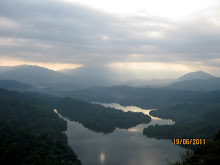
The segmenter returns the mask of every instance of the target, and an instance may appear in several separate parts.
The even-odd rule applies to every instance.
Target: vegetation
[[[144,113],[124,112],[121,110],[117,110],[113,108],[106,108],[98,104],[94,104],[70,98],[67,98],[47,96],[42,94],[30,93],[26,94],[33,103],[43,105],[41,106],[47,107],[50,109],[57,109],[59,113],[65,117],[69,118],[70,120],[75,121],[80,123],[85,127],[94,131],[98,132],[109,133],[113,132],[116,128],[122,128],[127,129],[143,123],[149,123],[152,119],[147,115],[142,114]]]
[[[34,104],[24,95],[16,92],[0,89],[0,160],[3,164],[24,165],[36,165],[43,164],[45,165],[76,164],[80,165],[81,163],[68,145],[66,135],[62,132],[66,130],[66,122],[60,118],[54,113],[49,109],[43,107],[39,104]]]
[[[67,138],[62,132],[66,130],[66,122],[61,119],[51,111],[55,108],[64,116],[81,123],[86,127],[95,131],[107,133],[113,132],[117,128],[129,128],[141,123],[146,123],[150,122],[150,117],[141,113],[124,112],[110,108],[105,108],[96,104],[92,104],[74,99],[48,96],[32,93],[21,94],[16,92],[11,92],[1,89],[0,94],[0,160],[7,163],[20,164],[71,164],[76,163],[80,164],[76,156],[67,144]],[[155,137],[161,139],[171,139],[184,138],[191,139],[199,138],[212,139],[214,134],[220,127],[220,91],[208,92],[200,92],[182,91],[167,89],[133,88],[122,86],[121,87],[99,88],[77,91],[72,96],[91,101],[110,102],[118,102],[123,105],[134,105],[145,109],[150,108],[156,108],[156,111],[150,111],[151,115],[162,118],[171,119],[177,122],[173,125],[165,126],[156,125],[145,128],[143,133],[150,137]],[[214,146],[211,141],[205,145],[211,147]],[[200,152],[199,147],[195,150],[194,155]],[[189,147],[196,147],[194,146],[186,146]]]
[[[66,130],[67,123],[57,116],[52,110],[55,108],[64,116],[81,123],[86,127],[95,131],[100,132],[109,133],[115,130],[116,127],[121,128],[129,128],[141,123],[147,123],[151,120],[149,116],[139,113],[125,112],[111,108],[106,108],[97,104],[93,104],[68,98],[53,97],[35,93],[30,93],[22,94],[17,92],[0,89],[0,161],[5,162],[5,164],[43,164],[47,165],[54,164],[81,164],[67,143],[67,136],[62,132]]]
[[[151,126],[147,128],[144,129],[143,133],[148,136],[151,137],[155,137],[161,139],[170,139],[185,138],[192,139],[199,138],[212,139],[214,135],[215,131],[216,133],[220,127],[220,120],[219,122],[220,114],[220,105],[217,103],[209,104],[207,99],[207,102],[196,104],[189,103],[179,104],[162,108],[161,108],[157,111],[152,111],[150,115],[157,116],[164,118],[168,118],[174,120],[176,123],[173,125],[161,126],[155,125],[157,126]],[[196,146],[190,145],[192,146],[188,145],[183,147],[193,148],[194,150]]]
[[[215,136],[214,140],[211,140],[204,145],[198,146],[195,150],[193,154],[191,152],[187,151],[186,154],[182,155],[182,162],[177,162],[172,165],[218,165],[220,160],[220,129],[217,134]]]
[[[123,105],[134,105],[145,109],[148,108],[157,108],[155,109],[171,106],[178,104],[189,103],[195,104],[204,103],[211,104],[215,103],[219,103],[220,95],[220,91],[210,92],[187,91],[171,89],[157,88],[137,88],[125,86],[115,86],[113,87],[100,87],[92,88],[70,92],[66,92],[65,96],[68,96],[87,101],[100,102],[115,102],[119,103]]]
[[[144,113],[124,112],[121,110],[117,110],[113,108],[106,108],[102,106],[97,104],[93,104],[75,100],[69,98],[66,98],[57,100],[54,104],[58,110],[63,116],[67,117],[72,120],[75,121],[82,123],[84,127],[88,128],[97,132],[101,132],[108,133],[113,132],[116,128],[122,128],[127,129],[135,126],[142,123],[147,123],[151,121],[151,118],[147,115],[142,114]]]
[[[158,116],[165,118],[169,118],[174,120],[177,122],[173,125],[169,125],[160,126],[158,125],[149,127],[144,129],[143,133],[148,136],[151,137],[155,137],[159,139],[166,139],[189,138],[191,139],[198,138],[212,139],[215,132],[217,132],[220,127],[220,120],[219,122],[220,114],[220,107],[218,108],[217,106],[211,105],[210,104],[208,108],[206,105],[190,104],[182,104],[169,108],[171,109],[161,110],[161,114],[158,113],[160,112],[152,112],[151,114],[156,113],[154,114],[159,114]],[[192,145],[190,146],[184,146],[187,147],[194,148],[196,147]]]
[[[152,126],[144,130],[144,134],[151,137],[170,139],[179,138],[204,138],[209,139],[213,138],[214,133],[220,128],[220,91],[205,92],[191,91],[176,90],[172,89],[158,88],[136,88],[125,86],[116,86],[118,87],[113,87],[91,88],[83,90],[72,92],[71,96],[92,101],[105,102],[117,102],[123,105],[134,105],[140,107],[144,109],[152,108],[156,108],[158,110],[149,112],[151,115],[166,119],[171,119],[175,121],[175,125],[163,126]]]
[[[0,80],[0,88],[2,88],[12,90],[24,91],[31,90],[34,88],[29,85],[13,80]]]

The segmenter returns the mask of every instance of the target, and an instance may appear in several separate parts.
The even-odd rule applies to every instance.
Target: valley
[[[116,0],[0,0],[0,161],[1,165],[219,165],[220,159],[220,24],[220,0],[214,0],[138,0],[132,1]]]
[[[177,80],[168,86],[158,87],[132,87],[124,85],[120,86],[101,86],[78,89],[70,88],[74,84],[69,81],[56,83],[42,83],[44,79],[39,77],[41,82],[33,83],[24,79],[19,83],[19,79],[11,80],[0,80],[0,87],[9,90],[1,90],[1,95],[6,97],[1,97],[2,102],[7,101],[1,106],[8,107],[14,104],[14,108],[9,108],[11,112],[1,116],[2,130],[6,132],[6,127],[12,130],[0,136],[3,140],[0,142],[4,145],[7,135],[13,136],[15,132],[23,129],[27,130],[32,129],[36,131],[27,133],[23,131],[27,137],[34,135],[38,128],[44,120],[57,119],[50,122],[58,126],[58,118],[63,124],[62,129],[66,135],[62,134],[63,146],[67,144],[67,135],[68,143],[75,152],[69,151],[76,156],[66,157],[66,161],[72,161],[89,165],[106,164],[128,164],[138,160],[140,164],[144,165],[147,160],[153,164],[157,165],[180,161],[179,155],[186,153],[186,148],[194,151],[198,147],[193,145],[181,146],[177,146],[173,143],[173,139],[190,138],[202,138],[209,141],[214,138],[215,133],[219,131],[220,125],[219,119],[220,117],[220,93],[218,89],[219,84],[211,85],[209,89],[206,82],[218,81],[218,78],[214,78],[202,72],[198,72],[202,79],[198,79],[197,72],[184,76],[184,81]],[[181,87],[197,81],[206,89],[202,90],[192,87],[196,90],[186,89]],[[53,130],[57,132],[57,136],[61,136],[57,127],[50,128],[50,125],[48,129],[42,128],[38,131],[40,136],[45,136],[45,131]],[[14,151],[8,148],[9,154],[0,158],[4,161],[10,161],[8,158]],[[27,119],[34,118],[33,128],[29,126],[28,121],[24,120],[23,114]],[[35,106],[43,110],[38,112],[39,119],[32,115],[36,110]],[[21,71],[17,69],[18,75],[29,76],[28,71]],[[54,116],[53,109],[57,109],[61,118]],[[44,119],[44,112],[50,113],[51,117]],[[57,73],[49,71],[47,77],[56,75]],[[72,84],[69,86],[65,86],[71,90],[61,88],[66,84]],[[119,151],[123,159],[116,158]],[[7,109],[0,108],[2,115]],[[158,158],[151,156],[152,153],[157,154]],[[47,146],[42,145],[42,150],[46,150]],[[92,152],[91,148],[96,148],[96,152]],[[143,153],[148,153],[149,157],[144,156]],[[27,145],[22,140],[21,145]],[[31,75],[37,77],[33,71]],[[14,125],[15,122],[23,126]],[[41,155],[40,150],[35,153]],[[17,103],[24,105],[21,108]],[[38,69],[38,67],[30,67],[33,69]],[[7,148],[1,148],[2,152]],[[53,79],[59,78],[60,74],[59,75]],[[30,158],[35,157],[30,154]],[[130,159],[125,159],[129,155]],[[24,149],[28,151],[33,149]],[[79,155],[79,161],[76,155]],[[195,79],[192,78],[196,74]],[[23,111],[26,109],[31,111]],[[20,139],[20,135],[16,138]],[[25,157],[24,161],[28,161]],[[130,152],[125,152],[126,149]],[[24,158],[24,155],[19,156]],[[145,109],[152,109],[150,111]],[[52,161],[59,161],[54,159]],[[46,160],[40,159],[45,162]],[[115,154],[112,154],[113,150]],[[45,163],[50,164],[51,162]]]

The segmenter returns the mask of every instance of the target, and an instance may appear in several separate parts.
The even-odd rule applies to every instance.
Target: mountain
[[[195,72],[191,72],[182,76],[176,80],[176,81],[169,85],[163,88],[167,88],[181,90],[201,91],[211,91],[220,90],[220,78],[214,76],[208,73],[202,71],[199,71]]]
[[[31,90],[32,88],[31,86],[17,81],[15,80],[0,80],[0,88],[2,88],[10,90],[15,90],[24,91]]]
[[[220,90],[220,78],[215,77],[217,78],[201,79],[187,80],[179,82],[177,82],[166,87],[167,88],[171,88],[180,90],[184,90],[199,91],[211,91]]]
[[[32,94],[26,95],[18,92],[5,90],[6,89],[0,89],[0,131],[1,129],[0,138],[0,160],[3,164],[7,165],[12,164],[16,165],[27,164],[35,164],[53,165],[70,164],[81,165],[81,163],[78,159],[76,155],[68,145],[67,136],[63,133],[67,128],[67,123],[57,115],[48,107],[44,106],[43,102],[41,98],[35,98],[36,94]]]
[[[30,84],[34,86],[43,87],[55,87],[59,85],[66,86],[64,87],[70,86],[74,86],[73,80],[74,79],[62,73],[47,69],[48,68],[45,68],[37,66],[25,65],[21,65],[19,66],[11,67],[11,68],[4,71],[5,72],[0,73],[0,79],[3,80],[15,80],[24,83]]]
[[[90,87],[101,86],[115,86],[126,85],[136,87],[160,87],[165,86],[170,84],[175,80],[171,79],[157,79],[149,80],[150,77],[146,77],[146,75],[136,74],[138,73],[132,73],[128,70],[124,70],[123,68],[117,68],[110,67],[106,65],[100,65],[96,66],[88,65],[90,66],[85,66],[74,69],[63,69],[58,71],[74,78],[77,82],[79,84],[84,88]]]
[[[207,79],[216,77],[203,71],[198,71],[196,72],[191,72],[184,75],[177,79],[177,81],[181,82],[180,81],[190,80],[201,79]]]
[[[121,84],[123,85],[127,85],[133,87],[150,87],[154,88],[161,87],[169,85],[175,81],[175,79],[155,79],[149,80],[137,79],[135,80],[127,81]]]
[[[67,75],[75,79],[78,84],[83,88],[87,87],[100,86],[109,86],[117,83],[118,81],[116,80],[119,80],[115,78],[116,76],[108,67],[102,66],[84,66],[74,69],[65,69],[59,70],[59,72]]]
[[[8,70],[11,70],[9,69],[13,67],[8,66],[0,66],[0,73],[2,73]]]

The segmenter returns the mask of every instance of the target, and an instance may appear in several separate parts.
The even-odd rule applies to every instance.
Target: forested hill
[[[24,95],[17,92],[9,91],[0,88],[0,161],[2,164],[25,165],[37,165],[41,164],[46,165],[50,165],[71,164],[80,165],[81,163],[77,158],[77,157],[68,145],[66,135],[62,132],[66,130],[66,122],[60,118],[50,109],[44,108],[38,104],[33,104],[33,102],[29,100],[29,98]]]
[[[55,107],[64,116],[81,123],[86,127],[95,131],[107,133],[113,132],[117,128],[129,128],[142,123],[147,123],[151,120],[149,116],[142,113],[125,112],[111,108],[106,108],[97,104],[93,104],[68,98],[53,97],[35,93],[22,93],[0,89],[0,161],[6,164],[34,164],[52,165],[65,164],[81,164],[67,143],[67,137],[63,132],[66,130],[67,126],[66,122],[60,118],[52,111]]]
[[[171,165],[218,165],[220,160],[220,129],[216,134],[214,139],[209,141],[204,145],[198,146],[194,152],[193,154],[188,151],[187,153],[182,156],[182,162],[177,162]]]
[[[80,123],[85,127],[92,130],[97,132],[110,133],[114,131],[117,128],[127,129],[135,126],[139,124],[148,123],[152,120],[149,116],[142,113],[128,112],[124,112],[121,110],[117,110],[113,108],[106,108],[100,105],[86,102],[70,98],[52,97],[47,96],[39,94],[34,93],[36,94],[29,93],[31,94],[27,94],[29,98],[29,99],[33,101],[33,103],[41,105],[47,107],[51,109],[57,109],[59,113],[65,117],[69,118],[70,120],[75,121]]]
[[[72,97],[77,97],[82,99],[100,102],[116,102],[126,106],[131,105],[137,106],[145,109],[150,108],[154,108],[158,111],[151,111],[150,115],[166,119],[171,119],[175,121],[175,125],[157,126],[154,127],[152,126],[144,129],[144,134],[150,137],[154,137],[162,139],[187,138],[204,138],[209,139],[213,138],[214,133],[220,128],[220,91],[205,92],[197,91],[188,91],[172,89],[158,88],[157,89],[151,88],[137,88],[125,86],[114,86],[116,87],[88,88],[90,89],[80,90],[72,92]]]
[[[13,80],[0,80],[0,88],[2,88],[10,90],[25,91],[29,91],[34,88],[29,85]]]
[[[57,103],[54,103],[62,115],[65,116],[74,121],[77,121],[83,124],[84,127],[88,128],[97,132],[110,133],[114,131],[117,128],[127,129],[135,126],[139,124],[148,123],[152,120],[149,116],[142,113],[130,112],[124,112],[121,110],[117,110],[113,108],[106,108],[102,106],[97,104],[93,104],[85,102],[75,100],[68,98],[63,98],[65,99],[60,99],[55,102]]]

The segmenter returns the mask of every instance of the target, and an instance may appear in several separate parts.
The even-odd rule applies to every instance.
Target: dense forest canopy
[[[179,162],[179,161],[171,165],[218,165],[220,160],[220,129],[215,135],[214,139],[213,139],[209,141],[204,145],[199,146],[195,149],[194,153],[188,151],[184,154],[181,156],[182,162]]]
[[[0,89],[0,161],[6,164],[28,164],[26,165],[34,164],[56,165],[65,164],[81,164],[77,157],[67,143],[67,136],[62,132],[66,130],[66,122],[60,118],[50,109],[42,107],[40,104],[34,104],[24,95],[16,92]]]
[[[97,132],[109,133],[113,132],[116,128],[123,128],[125,129],[133,127],[139,124],[145,123],[149,123],[152,119],[147,115],[142,114],[144,113],[124,112],[121,110],[117,110],[113,108],[106,108],[98,104],[89,103],[87,102],[65,97],[57,97],[47,96],[42,94],[32,93],[27,93],[28,97],[36,104],[40,104],[51,109],[57,109],[59,113],[65,117],[69,118],[71,120],[76,121],[82,124],[83,124],[84,127],[88,128]]]
[[[149,112],[151,115],[166,119],[171,119],[175,121],[175,125],[157,126],[159,125],[149,127],[144,129],[144,134],[150,137],[155,137],[159,139],[189,138],[201,138],[212,139],[215,132],[217,132],[220,127],[220,91],[202,92],[171,89],[159,88],[137,88],[125,86],[117,86],[113,87],[99,87],[80,90],[74,92],[66,93],[73,97],[91,101],[108,102],[117,102],[123,105],[134,105],[140,107],[144,109],[151,108],[155,108],[158,110]]]
[[[67,128],[66,122],[53,112],[54,108],[58,109],[59,113],[73,120],[81,123],[86,127],[95,131],[100,132],[109,133],[115,130],[115,128],[129,128],[141,123],[147,123],[151,120],[149,116],[142,113],[125,112],[111,108],[106,108],[97,104],[93,104],[73,99],[48,96],[42,94],[32,93],[28,93],[22,94],[18,92],[5,90],[6,89],[0,89],[0,156],[0,160],[7,163],[18,164],[69,164],[76,163],[81,164],[77,157],[70,148],[67,143],[67,136],[63,133]]]
[[[111,133],[117,128],[129,128],[142,123],[147,123],[151,121],[150,117],[141,113],[124,112],[113,108],[105,108],[97,104],[89,103],[85,101],[111,102],[117,102],[123,105],[134,105],[145,109],[150,108],[156,108],[156,111],[151,111],[149,114],[162,118],[175,120],[175,125],[167,125],[161,126],[157,125],[148,127],[143,130],[144,135],[161,139],[190,138],[204,138],[208,140],[212,139],[220,127],[220,91],[204,92],[188,91],[172,89],[155,88],[134,88],[126,86],[118,86],[116,87],[108,87],[92,88],[70,92],[64,92],[65,97],[52,96],[36,93],[19,93],[14,91],[0,90],[0,108],[1,150],[1,160],[10,162],[27,163],[33,159],[38,162],[43,161],[49,164],[54,164],[62,162],[75,162],[80,163],[76,156],[67,144],[66,135],[62,133],[66,128],[66,122],[53,113],[54,108],[58,110],[60,114],[72,120],[80,123],[85,127],[98,132]],[[11,155],[17,152],[19,152],[18,156],[13,159],[9,159]],[[197,146],[184,146],[193,149]],[[45,148],[49,151],[45,155]],[[30,147],[31,144],[37,147]],[[84,101],[80,101],[82,98]],[[22,150],[20,153],[20,147]]]

